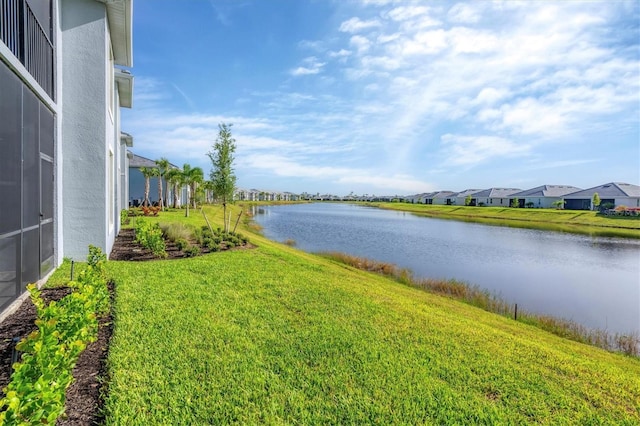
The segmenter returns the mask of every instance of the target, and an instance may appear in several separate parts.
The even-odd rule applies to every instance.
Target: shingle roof
[[[491,188],[484,190],[472,194],[476,197],[499,198],[505,198],[507,197],[522,190],[515,188]]]
[[[439,191],[432,194],[431,198],[448,198],[456,194],[452,191]]]
[[[566,198],[591,198],[596,191],[600,198],[625,197],[640,197],[640,186],[631,184],[613,182],[569,194],[566,195]]]
[[[456,197],[465,197],[469,195],[473,195],[481,191],[484,191],[481,189],[466,189],[466,190],[454,194],[450,194],[453,196]]]
[[[582,189],[568,185],[543,185],[541,186],[522,191],[511,195],[521,197],[561,197],[565,195],[579,191]]]
[[[133,153],[133,157],[129,162],[129,166],[134,168],[147,167],[153,168],[157,167],[155,160],[151,160],[147,158],[134,154]],[[170,166],[170,167],[177,168],[179,168],[177,166],[169,162]]]

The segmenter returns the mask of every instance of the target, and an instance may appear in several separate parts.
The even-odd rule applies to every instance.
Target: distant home
[[[477,206],[477,199],[474,195],[484,190],[480,189],[466,189],[466,190],[453,194],[449,197],[453,202],[451,203],[459,206],[463,206],[467,205],[466,203],[467,197],[471,197],[469,205],[472,206]]]
[[[157,168],[156,161],[141,156],[130,153],[129,168],[129,196],[128,198],[130,206],[141,206],[144,200],[145,178],[140,170],[142,167],[149,168]],[[149,199],[151,204],[158,204],[158,177],[150,177],[150,184]],[[164,178],[162,181],[163,193],[163,198],[167,194],[166,205],[173,205],[173,191],[166,192],[167,183]],[[179,193],[177,204],[180,206],[187,197],[187,191],[186,186]],[[170,164],[170,167],[177,169],[177,166]]]
[[[531,206],[535,208],[551,208],[555,207],[554,203],[563,200],[565,195],[580,191],[582,189],[568,185],[543,185],[534,188],[511,194],[510,198],[513,199],[518,198],[518,203],[520,208]]]
[[[472,196],[477,202],[473,205],[499,207],[501,206],[506,207],[510,206],[510,196],[515,193],[521,191],[521,189],[513,188],[489,188],[472,194]]]
[[[564,196],[565,204],[565,209],[576,210],[589,210],[596,209],[592,202],[594,194],[597,193],[600,199],[600,206],[608,205],[611,208],[618,206],[635,207],[640,207],[640,186],[626,183],[611,182],[606,184],[568,194]]]

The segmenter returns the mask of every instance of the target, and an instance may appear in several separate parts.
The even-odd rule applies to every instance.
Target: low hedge
[[[53,424],[64,411],[66,389],[73,380],[72,372],[79,356],[88,344],[96,340],[98,329],[98,316],[107,312],[109,308],[109,296],[104,269],[106,257],[98,247],[89,246],[88,267],[78,275],[77,281],[71,281],[68,285],[74,288],[73,292],[59,301],[46,304],[43,300],[40,292],[35,284],[30,284],[28,288],[31,299],[37,310],[36,330],[19,342],[16,349],[22,353],[21,360],[13,365],[14,370],[10,382],[4,390],[5,396],[0,402],[0,424],[30,425],[35,424]]]

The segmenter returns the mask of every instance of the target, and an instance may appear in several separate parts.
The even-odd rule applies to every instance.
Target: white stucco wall
[[[60,26],[61,36],[60,44],[62,81],[58,93],[64,93],[61,124],[62,166],[62,198],[64,213],[62,222],[64,255],[74,259],[85,259],[89,244],[99,246],[107,253],[110,249],[106,199],[108,190],[106,179],[108,174],[106,167],[109,137],[113,138],[113,131],[107,121],[108,112],[106,95],[107,91],[107,65],[109,54],[107,47],[107,23],[105,6],[93,0],[62,0],[60,4],[62,17]]]

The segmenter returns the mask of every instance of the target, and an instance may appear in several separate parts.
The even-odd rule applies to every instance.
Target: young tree
[[[165,205],[164,201],[167,197],[165,196],[163,199],[163,193],[162,182],[165,176],[169,169],[170,165],[169,160],[163,157],[159,159],[161,160],[156,160],[155,162],[157,166],[158,186],[159,204],[163,212],[164,210],[164,205]]]
[[[472,201],[472,199],[471,195],[468,195],[465,199],[465,206],[470,206]]]
[[[232,201],[235,188],[236,178],[233,168],[233,154],[236,148],[235,141],[231,133],[231,124],[220,123],[219,126],[219,134],[213,147],[213,151],[207,154],[211,160],[213,168],[210,177],[212,182],[215,195],[222,202],[223,208],[223,220],[225,232],[228,232],[228,227],[226,211],[226,207],[227,203]]]
[[[596,191],[593,195],[592,202],[595,211],[600,205],[601,203],[601,200],[598,193]]]
[[[148,207],[150,203],[149,197],[150,187],[150,178],[155,176],[156,170],[155,168],[145,167],[140,167],[140,171],[145,179],[145,184],[144,197],[143,206]]]

